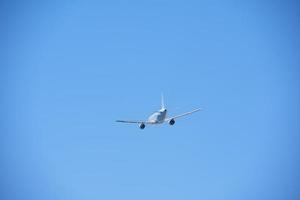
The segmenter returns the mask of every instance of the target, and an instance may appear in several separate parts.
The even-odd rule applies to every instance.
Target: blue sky
[[[1,3],[1,90],[1,177],[1,199],[153,199],[273,199],[299,199],[300,194],[299,151],[300,138],[299,111],[299,55],[300,49],[299,4],[292,1],[251,1],[247,2],[221,1],[47,1],[41,2],[19,2]],[[159,108],[161,91],[165,93],[165,101],[171,116],[202,106],[205,111],[178,120],[174,126],[164,125],[140,130],[138,126],[114,123],[115,119],[143,119]]]

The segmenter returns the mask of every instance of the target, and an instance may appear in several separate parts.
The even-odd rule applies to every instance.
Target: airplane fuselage
[[[154,124],[160,124],[165,122],[166,117],[167,113],[167,109],[163,108],[158,111],[153,113],[148,119],[148,121]]]

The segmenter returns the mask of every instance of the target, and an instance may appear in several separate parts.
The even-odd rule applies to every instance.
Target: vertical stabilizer
[[[164,97],[162,92],[161,94],[161,109],[165,109],[164,101]]]

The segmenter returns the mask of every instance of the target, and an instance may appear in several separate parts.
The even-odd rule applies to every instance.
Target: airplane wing
[[[166,118],[165,121],[170,121],[168,120],[174,119],[185,116],[191,114],[195,112],[197,112],[204,109],[200,108],[199,108],[194,110],[193,110],[189,112],[188,112],[178,115],[171,117]]]
[[[148,121],[142,121],[128,120],[116,120],[116,122],[127,123],[132,123],[143,124],[141,123],[146,124],[150,124],[150,122]]]

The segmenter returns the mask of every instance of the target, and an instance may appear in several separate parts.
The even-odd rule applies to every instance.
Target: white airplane
[[[162,94],[161,99],[161,109],[156,112],[155,112],[148,118],[149,119],[144,121],[126,120],[116,120],[116,122],[129,123],[134,123],[139,125],[140,129],[144,129],[146,125],[146,124],[153,125],[161,124],[167,122],[171,125],[174,125],[175,123],[175,119],[191,114],[198,111],[202,110],[201,108],[195,109],[189,112],[188,112],[168,118],[167,115],[167,110],[164,105],[164,99]]]

